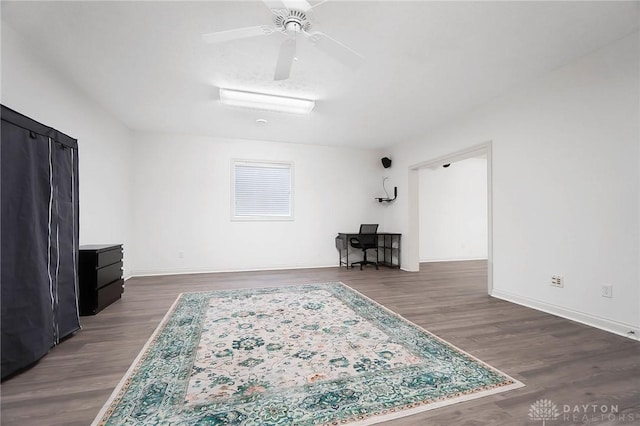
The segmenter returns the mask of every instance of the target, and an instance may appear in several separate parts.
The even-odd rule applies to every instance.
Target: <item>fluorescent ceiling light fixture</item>
[[[220,88],[220,102],[226,105],[272,111],[302,114],[309,114],[315,106],[315,101],[313,100],[280,96],[260,93]]]

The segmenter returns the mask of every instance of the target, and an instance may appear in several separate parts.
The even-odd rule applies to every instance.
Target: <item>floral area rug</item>
[[[99,425],[330,425],[352,423],[371,424],[462,401],[517,388],[523,384],[465,353],[341,283],[327,283],[275,288],[230,290],[181,294],[176,301],[94,422]]]

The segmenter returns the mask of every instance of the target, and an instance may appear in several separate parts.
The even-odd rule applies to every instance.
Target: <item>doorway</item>
[[[429,160],[415,164],[409,167],[409,210],[408,233],[411,237],[408,242],[407,249],[407,270],[418,271],[420,262],[420,170],[440,168],[447,164],[451,164],[473,158],[486,157],[486,211],[487,229],[486,244],[487,270],[487,292],[491,295],[493,287],[493,247],[492,208],[492,145],[490,141],[485,143]]]

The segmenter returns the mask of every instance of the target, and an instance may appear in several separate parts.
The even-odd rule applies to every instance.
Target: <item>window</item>
[[[272,162],[234,161],[232,167],[232,219],[237,220],[293,220],[292,196],[293,164],[289,162]]]

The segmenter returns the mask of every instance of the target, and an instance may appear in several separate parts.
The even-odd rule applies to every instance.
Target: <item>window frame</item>
[[[231,183],[231,187],[230,196],[231,194],[230,211],[231,221],[247,222],[248,221],[263,221],[267,222],[272,221],[294,221],[294,172],[295,170],[293,161],[252,160],[242,159],[232,159],[230,167]],[[281,168],[289,170],[289,215],[284,216],[259,214],[251,215],[236,215],[236,166],[247,166],[271,168]]]

